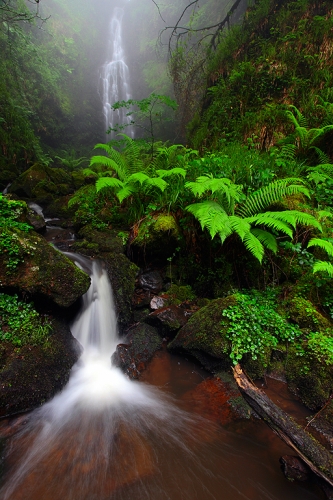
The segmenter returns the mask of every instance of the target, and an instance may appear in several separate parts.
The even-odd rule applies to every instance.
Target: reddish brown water
[[[204,418],[189,420],[187,430],[183,427],[184,422],[179,422],[180,432],[169,439],[162,433],[175,432],[177,421],[169,429],[168,422],[164,422],[165,428],[155,429],[153,425],[144,430],[135,423],[135,414],[128,415],[128,423],[123,419],[106,435],[102,414],[92,418],[89,411],[81,413],[80,422],[73,421],[62,429],[55,441],[50,441],[48,449],[42,451],[43,457],[35,467],[31,467],[9,496],[0,497],[12,500],[169,500],[212,499],[221,500],[310,500],[326,498],[314,485],[292,483],[286,480],[279,469],[279,456],[292,452],[261,422],[238,421],[230,423],[229,412],[220,410],[223,405],[223,395],[219,394],[218,412],[206,391],[211,385],[205,372],[192,363],[161,351],[150,365],[142,377],[145,381],[158,387],[161,392],[173,395],[176,405],[196,415],[200,413]],[[45,426],[33,425],[30,433],[25,433],[14,442],[15,447],[7,462],[6,468],[13,469],[23,453],[29,449],[38,432],[45,432]],[[296,403],[280,383],[272,382],[271,393],[290,411],[299,414]],[[107,459],[103,459],[106,441],[112,441],[112,451]],[[170,412],[170,419],[183,418],[176,412]],[[209,419],[210,411],[214,423]],[[216,390],[212,397],[217,398]]]

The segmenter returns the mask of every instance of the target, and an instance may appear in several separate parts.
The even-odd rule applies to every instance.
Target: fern
[[[310,198],[309,190],[303,185],[303,180],[296,178],[287,178],[274,181],[247,197],[246,201],[237,209],[237,213],[243,217],[247,217],[259,212],[264,209],[290,195],[298,194],[302,194]]]
[[[117,179],[113,177],[101,177],[103,178],[99,178],[96,182],[96,191],[98,192],[102,189],[109,188],[114,189],[118,189],[123,187],[124,183],[118,179]]]
[[[326,272],[332,279],[333,277],[333,266],[330,262],[324,261],[317,261],[313,266],[313,273],[320,272]]]
[[[317,238],[313,238],[309,241],[308,246],[309,247],[307,248],[316,246],[326,251],[329,256],[333,257],[333,243],[327,240]]]

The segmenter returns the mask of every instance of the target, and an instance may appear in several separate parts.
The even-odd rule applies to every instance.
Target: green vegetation
[[[51,324],[47,317],[40,315],[35,309],[33,303],[27,303],[19,299],[17,295],[8,295],[0,292],[0,340],[11,342],[16,346],[20,347],[26,344],[34,345],[45,344],[50,333],[51,329]]]
[[[21,221],[27,208],[26,203],[19,201],[11,200],[0,194],[0,253],[4,256],[4,260],[7,270],[9,273],[15,270],[18,264],[23,261],[22,246],[17,243],[20,237],[20,231],[27,232],[31,229],[30,224]]]
[[[295,342],[302,334],[298,326],[290,324],[276,312],[274,310],[275,303],[269,293],[262,295],[255,293],[253,295],[237,294],[235,296],[238,300],[236,305],[229,306],[222,312],[222,316],[228,319],[228,327],[226,333],[227,338],[231,341],[231,350],[230,357],[235,365],[243,358],[245,354],[249,354],[253,360],[259,359],[266,365],[268,364],[271,349],[281,343]]]

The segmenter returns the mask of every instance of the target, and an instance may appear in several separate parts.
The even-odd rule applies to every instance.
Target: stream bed
[[[7,422],[7,426],[18,429],[7,441],[0,495],[1,500],[191,500],[310,500],[326,498],[315,485],[291,482],[285,479],[279,467],[279,456],[292,453],[262,421],[226,421],[225,426],[212,420],[208,410],[195,391],[209,375],[192,362],[164,351],[159,351],[139,381],[131,381],[116,367],[111,364],[111,356],[119,342],[116,317],[111,288],[106,271],[98,262],[73,254],[73,260],[90,274],[92,284],[83,298],[82,308],[71,327],[73,334],[83,347],[83,354],[73,368],[67,386],[49,402],[15,422]],[[293,405],[278,387],[275,394],[285,405]]]

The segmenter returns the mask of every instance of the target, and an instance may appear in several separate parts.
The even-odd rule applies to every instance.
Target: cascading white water
[[[111,288],[106,271],[100,263],[91,261],[81,256],[74,256],[76,263],[91,275],[91,287],[83,299],[83,306],[72,326],[72,332],[84,348],[81,358],[73,368],[68,385],[54,399],[32,413],[27,425],[14,439],[8,459],[9,464],[14,463],[0,492],[1,500],[108,500],[116,495],[123,499],[128,498],[120,493],[125,485],[142,482],[143,478],[151,476],[159,477],[157,453],[152,443],[157,440],[164,453],[172,453],[170,446],[176,449],[176,459],[180,452],[186,452],[195,462],[194,455],[185,443],[184,436],[193,433],[190,429],[197,421],[175,406],[170,399],[160,394],[158,390],[150,386],[129,380],[119,369],[111,365],[111,355],[117,344],[117,326]],[[158,480],[154,480],[151,495],[146,496],[145,485],[141,489],[140,498],[163,498],[162,487],[158,486]],[[191,498],[186,494],[183,498]]]
[[[128,109],[122,108],[114,111],[110,108],[115,102],[122,101],[128,101],[131,97],[129,69],[125,61],[125,56],[123,47],[122,30],[122,22],[124,11],[121,7],[115,7],[113,13],[110,24],[109,45],[108,43],[107,59],[101,70],[101,83],[104,121],[106,130],[117,125],[127,125],[125,131],[128,136],[133,137],[133,127],[130,126],[131,118],[127,115]]]

